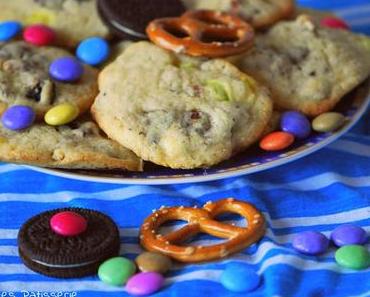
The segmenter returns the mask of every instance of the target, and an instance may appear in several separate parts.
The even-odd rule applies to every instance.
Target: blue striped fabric
[[[335,297],[370,296],[370,270],[354,271],[338,267],[334,260],[334,247],[327,253],[317,257],[304,256],[295,252],[290,244],[293,235],[303,230],[316,230],[328,235],[336,226],[350,222],[370,230],[370,137],[369,112],[360,123],[349,133],[328,147],[300,160],[268,171],[247,176],[200,184],[157,186],[127,186],[80,182],[41,174],[17,165],[0,164],[0,296],[54,296],[50,295],[37,295],[38,292],[60,292],[59,296],[99,297],[104,296],[127,296],[123,288],[109,287],[94,277],[64,281],[41,276],[27,269],[18,256],[16,241],[17,231],[25,220],[45,210],[68,206],[94,208],[108,214],[117,222],[121,231],[122,255],[133,258],[141,251],[138,241],[138,228],[146,216],[162,205],[201,206],[207,201],[231,196],[251,202],[263,211],[268,221],[267,233],[261,242],[224,261],[199,265],[176,265],[167,276],[165,288],[154,296],[245,296],[228,292],[219,284],[219,276],[226,264],[233,261],[243,261],[255,269],[262,277],[263,281],[260,287],[248,296],[314,297],[325,296]],[[302,5],[323,9],[333,9],[350,23],[355,31],[370,33],[370,2],[366,0],[301,0]],[[205,236],[196,239],[203,244],[212,243],[217,240]]]

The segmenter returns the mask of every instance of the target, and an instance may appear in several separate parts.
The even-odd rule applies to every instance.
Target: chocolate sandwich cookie
[[[18,237],[19,254],[26,266],[32,270],[48,276],[60,278],[73,278],[96,274],[99,265],[107,259],[118,255],[120,247],[119,232],[115,223],[107,216],[99,212],[92,210],[77,208],[63,208],[44,212],[28,220],[21,228]]]
[[[122,38],[127,38],[135,40],[147,38],[145,32],[146,26],[153,20],[158,18],[179,16],[185,12],[185,5],[179,0],[127,0],[123,1],[119,0],[98,0],[98,10],[101,17],[114,34]]]

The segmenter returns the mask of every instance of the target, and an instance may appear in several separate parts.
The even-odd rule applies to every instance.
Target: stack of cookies
[[[48,167],[74,169],[120,169],[134,171],[143,171],[143,160],[167,167],[182,169],[210,167],[230,158],[256,143],[268,132],[276,129],[275,124],[281,112],[294,111],[309,119],[332,110],[344,96],[368,78],[370,74],[370,43],[367,37],[351,33],[342,21],[325,13],[297,10],[293,0],[262,1],[230,0],[174,0],[170,1],[106,0],[0,0],[2,10],[0,17],[0,111],[2,115],[0,129],[0,160]]]

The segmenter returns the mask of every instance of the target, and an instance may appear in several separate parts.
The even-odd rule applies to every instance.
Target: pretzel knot
[[[244,52],[253,46],[254,32],[253,27],[237,16],[232,14],[207,10],[199,10],[197,11],[188,11],[180,17],[174,18],[164,18],[155,20],[150,23],[146,29],[149,39],[160,47],[180,53],[184,53],[194,56],[203,56],[212,58],[236,55]]]
[[[228,198],[214,203],[207,203],[204,207],[200,209],[185,207],[180,207],[162,208],[151,215],[147,218],[141,228],[140,233],[141,243],[147,250],[162,253],[179,261],[184,262],[200,262],[213,260],[222,258],[239,251],[256,242],[262,237],[265,231],[265,221],[263,215],[255,207],[248,203],[236,200],[232,198]],[[223,243],[209,246],[186,246],[178,244],[199,233],[206,233],[217,237],[226,239]],[[237,213],[246,219],[248,223],[248,227],[239,227],[220,222],[214,218],[224,213]],[[176,220],[184,220],[189,223],[181,228],[173,232],[163,235],[158,233],[159,229],[164,223]]]

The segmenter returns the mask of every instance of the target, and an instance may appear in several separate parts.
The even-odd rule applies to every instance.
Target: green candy
[[[370,255],[368,251],[364,246],[358,245],[348,245],[340,248],[336,251],[335,256],[336,262],[341,266],[348,268],[357,270],[366,269],[370,264]]]
[[[230,84],[224,81],[213,79],[214,80],[210,80],[206,81],[206,88],[209,92],[211,96],[217,100],[222,101],[232,101],[233,99],[233,92],[231,87]]]
[[[98,270],[98,275],[101,281],[107,284],[115,286],[122,286],[127,282],[128,278],[132,276],[136,272],[136,268],[135,264],[131,261],[125,258],[121,257],[116,257],[107,260],[101,264]]]

